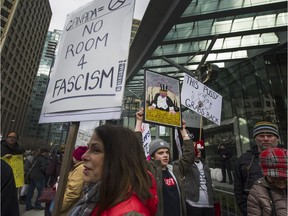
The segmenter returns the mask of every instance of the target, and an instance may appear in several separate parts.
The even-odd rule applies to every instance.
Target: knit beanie
[[[270,122],[266,121],[262,121],[257,123],[256,123],[253,130],[253,138],[255,138],[258,134],[265,133],[269,133],[273,134],[279,138],[279,133],[277,125],[274,124]]]
[[[87,151],[88,147],[86,146],[80,146],[76,148],[73,152],[73,156],[76,160],[80,161],[82,160],[81,158],[83,154]]]
[[[158,149],[163,148],[168,148],[166,149],[170,150],[169,144],[161,139],[155,139],[151,141],[149,145],[149,155],[152,156],[153,156],[153,155]]]
[[[283,177],[287,178],[287,156],[288,158],[287,150],[283,148],[270,148],[261,152],[259,156],[261,168],[264,176],[277,177]]]
[[[194,147],[195,151],[195,155],[197,156],[199,152],[200,151],[204,149],[204,141],[202,140],[198,140],[195,145]]]

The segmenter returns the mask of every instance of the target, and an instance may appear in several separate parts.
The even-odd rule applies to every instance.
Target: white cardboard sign
[[[143,148],[145,153],[146,159],[149,155],[149,145],[151,141],[151,136],[149,124],[145,123],[142,123],[141,129],[142,133],[143,144]]]
[[[97,115],[98,108],[102,114],[104,109],[116,109],[116,118],[120,117],[128,60],[130,38],[135,0],[116,1],[112,0],[99,0],[97,1],[92,1],[84,6],[72,12],[67,17],[54,67],[52,71],[40,119],[40,123],[63,121],[87,120],[90,117],[85,116],[80,112],[92,113],[90,120],[101,120],[114,118],[115,114]],[[66,118],[62,119],[63,115]]]
[[[220,126],[221,120],[222,98],[222,96],[213,90],[203,84],[199,81],[195,79],[187,74],[185,74],[181,94],[181,104],[193,111],[201,115],[202,116]]]

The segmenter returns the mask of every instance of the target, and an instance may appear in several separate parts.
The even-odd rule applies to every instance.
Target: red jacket
[[[152,216],[156,215],[157,208],[158,202],[158,197],[157,192],[156,183],[155,179],[149,171],[149,175],[151,176],[152,180],[152,185],[150,189],[150,191],[152,195],[153,196],[143,203],[138,197],[136,193],[133,193],[131,197],[128,199],[101,213],[101,216],[122,216],[130,212],[136,212],[144,216]],[[98,208],[97,206],[93,211],[91,215],[96,216],[97,214],[96,215]]]

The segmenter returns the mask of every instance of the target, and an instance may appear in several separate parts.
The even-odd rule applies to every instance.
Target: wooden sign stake
[[[80,122],[72,122],[72,123],[69,128],[68,136],[66,141],[63,161],[61,167],[60,176],[56,195],[54,201],[54,206],[52,214],[52,216],[59,216],[60,214],[61,209],[63,200],[64,193],[65,193],[68,176],[71,167],[72,155],[75,148],[75,145],[78,132],[79,128]]]

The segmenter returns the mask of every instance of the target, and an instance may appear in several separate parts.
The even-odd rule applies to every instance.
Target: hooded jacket
[[[277,188],[268,182],[264,176],[256,181],[249,194],[247,203],[248,207],[247,210],[248,216],[270,216],[271,214],[272,207],[271,206],[271,200],[268,191],[270,188],[272,198],[275,208],[277,215],[278,216],[287,216],[287,189],[281,189]]]

